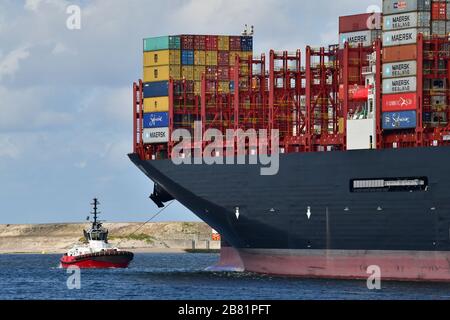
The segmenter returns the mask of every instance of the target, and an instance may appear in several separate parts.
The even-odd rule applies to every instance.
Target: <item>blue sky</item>
[[[145,221],[158,210],[148,198],[153,188],[151,182],[128,160],[127,155],[132,149],[131,83],[141,77],[142,53],[142,38],[157,35],[188,33],[199,34],[239,34],[245,24],[255,25],[255,53],[267,52],[272,48],[278,50],[304,48],[306,44],[317,46],[338,43],[337,25],[339,15],[363,13],[371,5],[380,5],[382,1],[348,0],[285,1],[281,0],[106,0],[77,1],[55,0],[0,0],[0,223],[34,223],[82,221],[90,209],[89,202],[95,196],[101,199],[104,218],[110,221]],[[196,220],[195,216],[178,204],[170,207],[159,219],[164,221],[183,220]],[[81,30],[66,29],[66,8],[73,3],[81,7]]]

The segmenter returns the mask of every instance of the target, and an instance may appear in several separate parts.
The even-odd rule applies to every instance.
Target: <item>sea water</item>
[[[0,255],[0,300],[21,299],[99,299],[179,300],[219,300],[278,300],[313,300],[346,299],[369,300],[404,299],[450,299],[450,284],[434,283],[381,282],[381,290],[368,290],[366,281],[326,280],[318,280],[260,275],[251,273],[217,272],[206,271],[207,267],[215,264],[218,259],[218,254],[136,254],[135,258],[128,269],[88,270],[81,270],[79,277],[79,290],[70,277],[75,274],[59,267],[59,255]]]

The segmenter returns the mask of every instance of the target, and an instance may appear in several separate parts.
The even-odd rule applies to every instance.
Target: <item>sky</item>
[[[294,51],[299,48],[303,50],[307,44],[314,46],[326,45],[338,42],[338,16],[365,12],[370,5],[381,5],[381,0],[318,0],[312,1],[260,0],[100,0],[80,1],[56,0],[0,0],[0,224],[71,222],[83,221],[90,210],[90,202],[93,197],[99,197],[104,219],[110,221],[145,221],[159,210],[148,197],[153,189],[152,183],[129,160],[127,155],[132,149],[132,83],[142,76],[142,38],[172,34],[240,34],[245,24],[255,26],[255,53],[268,53],[270,49]],[[180,204],[173,204],[156,221],[197,221],[196,217]],[[67,28],[69,5],[77,5],[81,10],[81,28],[74,30]]]

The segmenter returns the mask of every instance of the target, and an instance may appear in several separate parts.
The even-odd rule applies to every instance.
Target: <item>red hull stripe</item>
[[[306,277],[311,278],[323,278],[366,279],[370,276],[367,272],[369,266],[378,266],[381,270],[381,278],[385,280],[424,281],[431,281],[450,282],[450,252],[389,251],[370,251],[308,250],[259,250],[245,249],[232,251],[226,247],[227,262],[242,262],[246,271],[268,274]],[[234,257],[230,258],[231,253]]]
[[[72,266],[76,266],[80,268],[87,268],[85,269],[92,268],[127,268],[129,264],[129,262],[123,263],[116,263],[104,261],[88,260],[81,260],[83,261],[79,261],[72,263],[65,263],[61,261],[62,266],[63,268],[67,268]]]

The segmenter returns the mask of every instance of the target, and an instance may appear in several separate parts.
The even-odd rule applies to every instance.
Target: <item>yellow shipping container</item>
[[[252,52],[239,52],[239,57],[240,55],[241,60],[246,60],[252,57]]]
[[[206,65],[213,66],[217,66],[218,64],[218,56],[217,51],[206,51]]]
[[[181,70],[179,65],[177,66],[173,66],[165,65],[167,66],[148,67],[144,67],[144,82],[148,82],[165,81],[169,80],[169,78],[174,78],[172,79],[178,80],[181,78],[180,73]]]
[[[249,73],[249,68],[247,64],[241,64],[240,67],[240,75],[245,76],[247,76]]]
[[[229,37],[227,36],[218,36],[218,50],[223,51],[228,51],[229,49]]]
[[[195,81],[194,86],[194,94],[196,95],[200,95],[201,93],[201,88],[202,82],[200,81]]]
[[[194,80],[199,81],[201,81],[202,77],[202,74],[206,72],[206,67],[204,66],[194,66]]]
[[[146,113],[161,112],[168,112],[169,110],[169,98],[167,97],[157,97],[153,98],[145,98],[144,101],[144,112]]]
[[[197,65],[206,65],[206,52],[204,51],[198,51],[198,50],[194,52],[194,64]]]
[[[239,55],[239,52],[235,51],[230,51],[229,54],[229,60],[230,66],[235,66],[236,56],[237,55]]]
[[[229,81],[221,81],[220,80],[219,85],[218,91],[221,93],[229,93],[230,91],[230,85]]]
[[[154,51],[144,52],[144,67],[149,67],[169,65],[181,65],[181,50],[163,50],[161,51]]]
[[[345,125],[344,121],[345,121],[343,117],[339,117],[338,123],[339,129],[339,133],[342,134],[344,133],[344,125]]]
[[[187,80],[194,80],[194,67],[192,66],[182,66],[182,75],[181,73],[182,78],[186,79]]]

